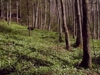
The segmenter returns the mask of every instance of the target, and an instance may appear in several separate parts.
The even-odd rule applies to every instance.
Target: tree
[[[30,29],[31,31],[30,26],[30,14],[29,10],[30,12],[29,7],[29,1],[27,0],[27,20],[28,24],[27,22],[29,34],[30,37]]]
[[[51,0],[47,1],[49,2],[49,19],[48,30],[51,30]]]
[[[7,1],[7,8],[6,6],[7,10],[7,15],[6,13],[7,17],[6,15],[7,21],[8,23],[9,19],[9,12],[8,8],[9,10],[9,5]]]
[[[96,31],[97,19],[97,14],[96,16],[97,12],[96,14],[97,5],[95,4],[97,4],[96,0],[93,0],[93,39],[96,39]]]
[[[81,17],[82,19],[81,14],[80,4],[79,0],[76,0],[75,3],[75,13],[77,25],[77,36],[76,41],[74,45],[74,47],[79,47],[80,46],[81,48],[82,44],[82,26]]]
[[[11,0],[9,0],[9,9],[8,10],[9,14],[8,12],[9,17],[8,21],[8,25],[10,25],[11,21],[11,17],[12,13],[11,8]],[[8,5],[7,6],[8,8]]]
[[[18,19],[19,13],[18,15],[19,10],[18,12],[19,7],[19,3],[20,2],[16,1],[16,15],[17,13],[16,20],[17,24],[18,23]]]
[[[45,0],[45,18],[44,25],[44,29],[46,29],[46,26],[47,22],[46,24],[47,20],[47,0]]]
[[[68,50],[70,50],[71,46],[70,45],[69,37],[69,33],[66,20],[66,15],[65,2],[67,1],[63,0],[60,0],[61,5],[62,17],[62,21],[63,25],[62,23],[64,30],[65,36],[66,48]]]
[[[83,24],[82,28],[83,40],[83,57],[82,62],[78,65],[81,67],[87,68],[91,68],[92,67],[92,63],[90,51],[90,42],[89,44],[90,40],[89,27],[88,21],[89,17],[88,15],[89,13],[88,9],[89,11],[88,2],[89,4],[88,0],[82,0],[82,4],[83,14]]]
[[[97,8],[98,18],[97,31],[97,37],[98,41],[100,39],[99,35],[100,37],[100,25],[99,27],[100,21],[100,0],[97,0]]]
[[[62,25],[61,16],[61,12],[59,7],[60,5],[59,6],[59,2],[60,1],[56,0],[56,4],[57,12],[58,19],[59,29],[59,42],[63,42],[62,35]]]
[[[35,19],[36,17],[35,22],[35,28],[38,28],[38,22],[39,10],[39,1],[36,1],[36,2],[35,6],[37,4],[36,8],[36,12],[35,17],[36,15]]]
[[[0,15],[2,19],[4,16],[4,2],[5,1],[1,0],[1,15]]]
[[[9,8],[10,12],[9,19],[10,22],[9,23],[11,22],[11,13],[12,15],[11,8],[11,0],[9,2]]]

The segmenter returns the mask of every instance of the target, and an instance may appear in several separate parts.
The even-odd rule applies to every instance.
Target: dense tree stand
[[[92,64],[91,60],[90,49],[90,43],[89,43],[90,41],[89,34],[90,36],[89,31],[89,25],[87,21],[89,17],[87,14],[89,13],[88,8],[88,0],[82,0],[83,2],[82,1],[83,5],[83,24],[82,28],[83,38],[83,57],[82,62],[78,65],[81,67],[87,68],[91,68],[92,67],[91,63]]]

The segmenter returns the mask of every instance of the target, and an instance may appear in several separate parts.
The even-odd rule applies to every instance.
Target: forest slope
[[[96,57],[95,59],[94,52],[92,49],[92,44],[91,42],[91,47],[93,59],[93,68],[92,70],[86,69],[87,70],[80,68],[82,69],[77,69],[74,67],[78,64],[77,63],[81,61],[82,57],[82,51],[80,48],[74,49],[76,48],[72,48],[73,52],[68,52],[68,51],[64,49],[65,45],[65,43],[59,43],[58,40],[58,34],[55,32],[48,31],[44,30],[40,30],[36,29],[32,31],[31,32],[31,36],[28,36],[28,32],[27,27],[19,25],[15,23],[12,23],[12,24],[8,26],[6,23],[7,22],[0,22],[0,75],[99,75],[97,71],[98,70],[99,72],[100,68],[100,67],[95,67],[100,65],[100,56],[99,58],[100,52],[99,48],[95,48]],[[99,47],[100,45],[100,43],[99,42],[95,40],[94,42],[96,47]],[[70,42],[72,43],[75,41],[73,40]],[[95,64],[96,62],[96,66]]]

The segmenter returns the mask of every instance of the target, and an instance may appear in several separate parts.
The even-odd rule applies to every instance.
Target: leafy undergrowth
[[[26,27],[13,23],[12,24],[8,26],[6,23],[7,22],[0,22],[0,75],[99,75],[100,69],[100,49],[99,51],[100,44],[99,42],[95,40],[94,43],[95,43],[93,48],[93,45],[91,41],[91,47],[93,62],[93,69],[84,69],[82,68],[78,69],[76,68],[77,64],[81,61],[82,57],[82,51],[80,48],[74,49],[76,48],[72,48],[73,52],[68,52],[70,51],[65,50],[65,43],[59,43],[58,40],[58,34],[55,32],[48,31],[44,30],[40,30],[36,29],[32,31],[31,32],[31,36],[28,36],[28,31]],[[73,43],[74,41],[75,40],[70,41]]]

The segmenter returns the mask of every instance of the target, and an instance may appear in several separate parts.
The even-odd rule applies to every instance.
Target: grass
[[[31,32],[31,36],[28,36],[28,31],[26,27],[24,26],[19,25],[15,23],[12,23],[12,24],[8,26],[6,22],[0,22],[0,75],[99,75],[100,67],[99,68],[100,62],[100,50],[99,50],[100,45],[99,41],[95,40],[94,41],[94,46],[97,48],[92,48],[93,43],[91,41],[91,53],[93,60],[93,69],[89,70],[90,69],[78,69],[74,66],[76,65],[81,61],[82,57],[82,50],[79,48],[72,48],[74,52],[68,52],[68,51],[64,49],[65,45],[65,42],[59,43],[58,40],[58,34],[55,32],[43,30],[34,29],[36,30],[32,31]],[[72,43],[76,40],[74,39],[70,39],[72,40],[71,43]],[[94,54],[94,53],[96,54],[96,59]]]

